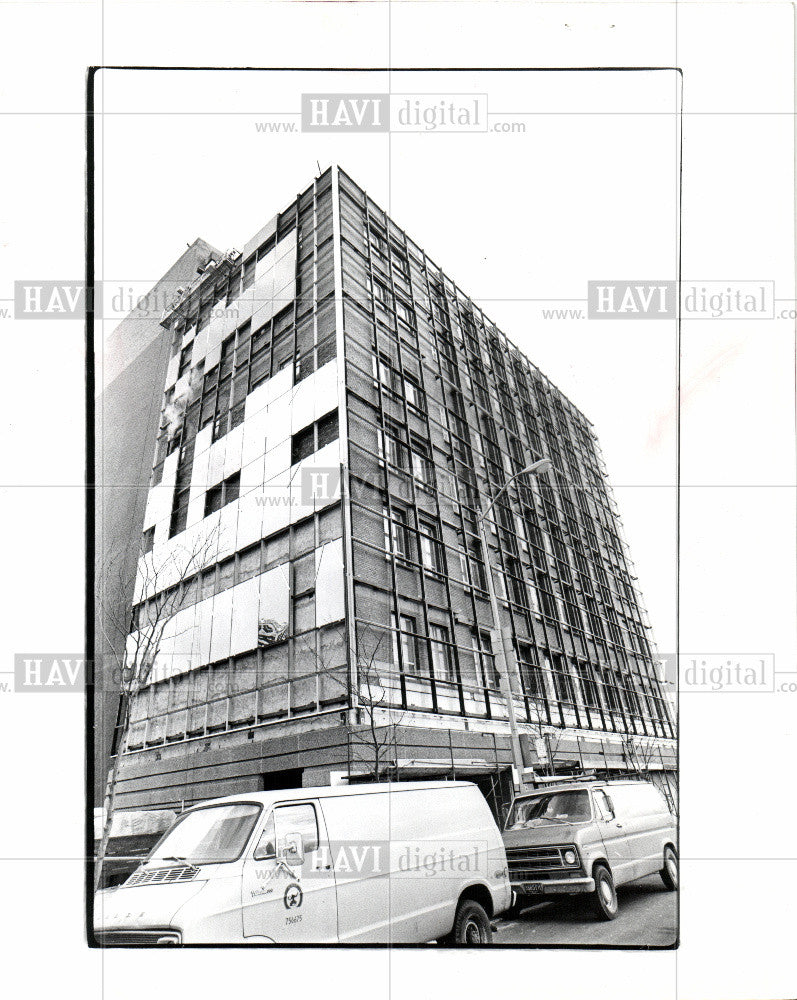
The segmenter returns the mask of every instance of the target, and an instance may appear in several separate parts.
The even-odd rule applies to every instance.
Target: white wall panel
[[[258,620],[260,596],[259,578],[255,577],[233,588],[230,592],[232,596],[232,622],[230,652],[233,656],[257,647]]]
[[[292,366],[288,365],[279,372],[274,375],[265,383],[268,387],[268,403],[270,404],[279,399],[292,390],[293,378]]]
[[[274,216],[246,243],[242,251],[242,260],[246,260],[268,239],[276,233],[277,223],[277,216]]]
[[[226,441],[224,437],[211,444],[209,451],[207,476],[208,486],[217,485],[224,477],[224,465],[226,446]]]
[[[276,253],[274,247],[263,257],[257,261],[255,269],[255,286],[265,277],[273,275],[274,269],[276,262]]]
[[[342,539],[337,539],[321,546],[316,552],[316,625],[320,626],[343,618],[345,613],[344,602],[344,585]]]
[[[299,383],[292,396],[292,403],[289,409],[290,417],[290,430],[293,435],[315,421],[315,383],[311,377]]]
[[[241,469],[242,459],[242,452],[244,428],[242,423],[238,425],[226,434],[224,439],[226,443],[224,458],[223,475],[225,479]]]
[[[186,526],[189,528],[199,525],[204,519],[205,495],[204,491],[198,492],[195,497],[193,486],[189,501]]]
[[[291,443],[289,433],[283,440],[271,447],[265,452],[264,473],[264,481],[273,482],[281,473],[284,477],[283,486],[288,487],[291,456]],[[271,423],[269,429],[269,440],[272,440]]]
[[[171,671],[172,675],[187,672],[197,665],[194,653],[194,646],[197,641],[195,625],[196,623],[197,609],[195,605],[181,610],[170,622],[173,641]]]
[[[289,495],[287,485],[287,473],[265,482],[263,489],[263,522],[262,527],[264,538],[288,526],[290,518]]]
[[[230,653],[231,625],[232,615],[232,590],[228,590],[216,595],[213,599],[213,619],[210,646],[210,662],[228,657]]]
[[[287,625],[289,618],[289,567],[287,563],[271,569],[258,578],[260,595],[259,614],[259,619],[269,619]]]
[[[270,320],[278,309],[275,303],[273,293],[273,274],[272,280],[264,284],[263,291],[257,293],[256,297],[253,302],[253,312],[251,320],[253,332],[256,332],[262,325]]]
[[[252,462],[265,454],[266,448],[266,432],[268,424],[268,411],[264,408],[250,416],[246,417],[243,424],[243,439],[241,459],[242,467],[247,466]]]
[[[240,499],[224,506],[219,512],[219,523],[220,527],[219,534],[218,558],[222,559],[236,551],[237,541],[237,527]]]
[[[190,500],[192,501],[200,497],[203,497],[209,485],[208,477],[210,452],[209,448],[205,448],[201,453],[195,455],[192,470]]]
[[[171,358],[168,365],[164,389],[167,390],[173,386],[177,379],[179,368],[179,353]]]
[[[247,396],[245,402],[245,421],[251,419],[251,417],[262,412],[266,408],[269,401],[269,380],[266,380]]]
[[[237,525],[237,535],[236,546],[238,550],[247,547],[263,537],[264,508],[263,503],[264,497],[262,484],[251,490],[238,501],[239,513]]]
[[[338,407],[339,402],[338,395],[338,371],[337,360],[333,359],[319,369],[306,380],[313,384],[315,404],[315,420]]]
[[[208,348],[208,325],[203,330],[198,332],[194,338],[191,359],[191,366],[194,367],[201,361],[205,359]]]

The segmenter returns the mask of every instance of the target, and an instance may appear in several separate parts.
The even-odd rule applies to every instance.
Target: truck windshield
[[[236,860],[241,854],[257,820],[261,808],[258,804],[238,803],[202,808],[185,813],[157,845],[148,859],[148,864],[182,862],[197,864],[206,864],[230,862]]]
[[[508,831],[552,823],[566,823],[583,822],[591,818],[588,794],[586,790],[552,792],[524,798],[515,801],[509,815],[506,826]]]

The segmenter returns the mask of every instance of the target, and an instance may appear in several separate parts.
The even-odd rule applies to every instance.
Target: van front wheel
[[[453,928],[445,943],[471,946],[489,944],[492,940],[492,932],[489,918],[483,907],[474,900],[467,899],[460,902],[457,909]]]
[[[615,885],[610,871],[605,867],[600,865],[595,868],[594,875],[596,889],[593,894],[593,907],[596,914],[601,920],[614,920],[618,913],[618,903]]]
[[[668,846],[664,852],[664,864],[660,872],[661,879],[667,889],[673,891],[678,888],[678,863],[677,856],[673,848]]]

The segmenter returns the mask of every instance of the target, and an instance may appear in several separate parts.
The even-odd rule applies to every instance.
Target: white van
[[[677,823],[660,791],[653,784],[643,780],[577,781],[553,784],[515,798],[505,825],[504,839],[515,897],[513,912],[518,914],[524,906],[549,896],[583,894],[591,901],[593,910],[600,919],[611,920],[619,914],[616,887],[658,872],[667,890],[676,891],[678,884]]]
[[[237,795],[207,802],[183,813],[155,847],[145,863],[121,886],[95,896],[95,938],[100,945],[227,943],[358,943],[418,943],[435,940],[445,943],[483,944],[491,941],[491,919],[510,906],[511,894],[505,853],[499,830],[479,789],[469,782],[442,781],[307,788]]]

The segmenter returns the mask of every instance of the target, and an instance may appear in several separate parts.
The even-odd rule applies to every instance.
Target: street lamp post
[[[500,608],[489,559],[489,549],[484,524],[486,518],[503,492],[522,475],[544,473],[550,470],[552,462],[548,459],[542,459],[530,465],[510,478],[476,519],[486,567],[486,575],[493,622],[493,643],[499,670],[499,682],[507,707],[513,761],[521,793],[524,789],[523,771],[524,767],[515,712],[514,694],[510,680],[509,665],[514,659],[511,630],[501,626]]]

